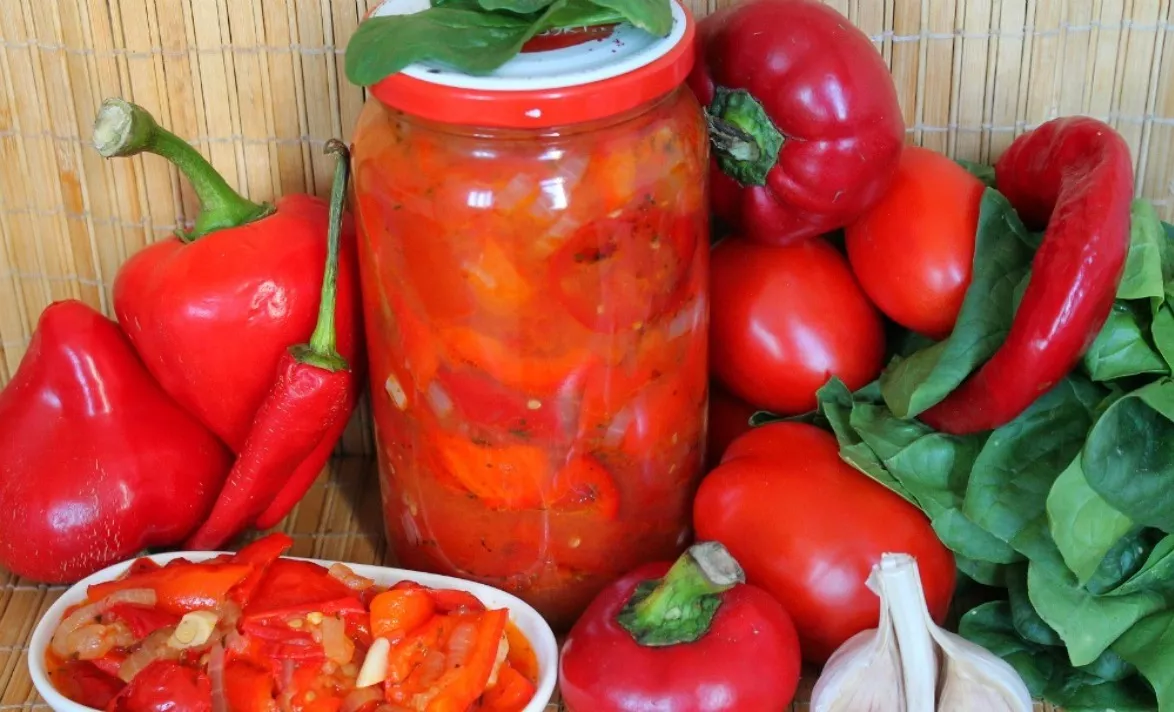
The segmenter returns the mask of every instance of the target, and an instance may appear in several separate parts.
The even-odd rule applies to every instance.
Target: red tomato
[[[749,418],[758,410],[730,394],[718,384],[711,382],[708,417],[706,469],[711,469],[719,463],[729,445],[742,435],[751,430]]]
[[[817,239],[786,247],[765,246],[742,239],[726,239],[714,247],[711,257],[711,372],[735,395],[752,404],[785,415],[801,414],[816,407],[815,393],[834,374],[854,390],[872,381],[880,373],[884,351],[884,336],[881,318],[855,281],[845,259],[827,241]]]
[[[853,270],[866,294],[886,315],[906,328],[939,340],[950,334],[971,280],[973,255],[984,184],[948,157],[920,147],[905,148],[894,184],[880,201],[845,230],[847,253]]]
[[[698,539],[721,541],[744,568],[748,582],[764,588],[785,606],[797,625],[804,659],[820,665],[853,634],[878,626],[879,598],[865,585],[872,568],[884,552],[904,552],[916,558],[930,612],[939,624],[945,617],[955,587],[955,561],[950,551],[939,542],[927,518],[916,507],[839,459],[836,438],[816,426],[782,421],[757,428],[732,443],[719,467],[703,481],[693,506]]]

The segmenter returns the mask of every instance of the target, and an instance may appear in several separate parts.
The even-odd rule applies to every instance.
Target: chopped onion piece
[[[166,645],[175,627],[167,627],[153,632],[144,639],[137,650],[127,657],[119,666],[118,677],[125,682],[129,682],[143,669],[156,660],[174,660],[179,658],[181,651]]]
[[[157,601],[155,592],[150,589],[125,589],[113,593],[99,601],[85,605],[72,613],[59,623],[52,639],[51,648],[59,657],[66,657],[72,653],[67,644],[69,636],[82,627],[94,621],[112,606],[121,603],[130,603],[154,607]]]
[[[350,661],[354,655],[354,644],[346,634],[345,625],[338,617],[324,617],[321,623],[321,641],[326,657],[330,660],[341,665]]]
[[[223,647],[218,643],[212,647],[208,663],[208,674],[211,682],[212,692],[212,712],[229,712],[224,682],[225,652]]]
[[[330,575],[343,583],[353,590],[360,591],[367,589],[374,585],[374,581],[370,579],[357,574],[344,564],[334,562],[328,570]]]
[[[361,667],[355,683],[356,688],[365,688],[383,682],[387,677],[389,660],[390,644],[387,638],[380,637],[375,639],[369,649]]]
[[[351,691],[344,699],[338,712],[356,712],[369,703],[381,700],[383,696],[380,690],[375,687],[367,687]]]

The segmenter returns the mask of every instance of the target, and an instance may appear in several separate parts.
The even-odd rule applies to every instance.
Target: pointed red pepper
[[[292,347],[282,356],[272,388],[256,414],[253,426],[209,518],[187,542],[188,549],[219,549],[253,522],[289,482],[296,486],[291,494],[296,503],[314,479],[291,481],[291,475],[325,437],[350,416],[350,395],[356,379],[347,362],[337,351],[335,321],[340,236],[349,170],[348,150],[340,141],[331,140],[325,150],[339,155],[331,197],[328,254],[322,283],[318,322],[309,343]]]
[[[164,393],[152,379],[117,325],[80,301],[65,301],[51,304],[42,314],[29,347],[9,385],[0,393],[0,512],[0,564],[18,574],[47,583],[70,583],[149,547],[176,545],[192,532],[209,510],[231,465],[231,455],[215,436]]]
[[[268,206],[243,199],[189,144],[158,125],[145,109],[117,98],[104,102],[94,125],[95,148],[105,157],[155,153],[173,163],[189,181],[201,204],[193,230],[160,240],[134,254],[116,273],[113,298],[115,315],[148,368],[163,389],[239,454],[254,425],[254,417],[272,385],[275,371],[289,347],[306,341],[314,330],[324,263],[329,210],[326,201],[312,195],[286,195]],[[358,398],[365,359],[353,223],[344,222],[338,270],[337,305],[338,350],[358,373],[343,405],[349,414]],[[346,426],[345,417],[321,436],[299,466],[297,480],[312,480],[321,471]]]

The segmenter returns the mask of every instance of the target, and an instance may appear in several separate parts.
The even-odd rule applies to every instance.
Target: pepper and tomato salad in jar
[[[386,588],[338,563],[327,568],[313,562],[282,557],[293,542],[285,534],[270,534],[237,552],[197,563],[178,557],[161,566],[148,558],[137,559],[120,578],[89,586],[86,599],[65,611],[46,653],[46,669],[55,688],[71,701],[108,712],[277,712],[522,712],[535,695],[538,672],[536,653],[504,609],[489,609],[473,594],[455,589],[435,589],[405,580]]]
[[[624,24],[566,42],[542,37],[493,72],[476,76],[421,62],[374,83],[353,138],[355,202],[360,236],[360,263],[385,522],[391,547],[402,566],[480,581],[511,592],[537,608],[555,628],[565,630],[607,583],[644,562],[676,558],[690,540],[690,504],[702,471],[707,400],[708,145],[703,110],[683,83],[693,65],[694,20],[674,1],[672,32],[662,38]],[[393,1],[372,14],[392,13]]]

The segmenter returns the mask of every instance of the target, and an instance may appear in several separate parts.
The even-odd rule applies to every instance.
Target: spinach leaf
[[[1063,642],[1059,635],[1040,617],[1031,604],[1027,589],[1027,563],[1010,566],[1007,571],[1006,584],[1013,625],[1016,632],[1025,640],[1044,646],[1061,646]]]
[[[1141,592],[1125,596],[1095,596],[1079,586],[1071,575],[1061,577],[1053,575],[1048,569],[1033,562],[1028,567],[1028,592],[1031,603],[1040,616],[1064,640],[1072,666],[1091,664],[1126,631],[1141,619],[1166,607],[1166,599],[1160,593]]]
[[[1072,571],[1080,585],[1084,585],[1092,578],[1107,555],[1121,539],[1135,529],[1134,522],[1111,506],[1090,487],[1082,471],[1080,457],[1074,457],[1072,461],[1056,480],[1048,494],[1046,507],[1050,533],[1068,568]]]
[[[1139,563],[1141,558],[1145,559],[1144,564],[1136,568],[1136,574],[1131,570],[1131,576],[1112,591],[1112,595],[1131,595],[1142,591],[1161,592],[1174,600],[1174,535],[1166,535],[1152,548],[1148,546],[1143,533],[1131,552]]]
[[[980,208],[971,281],[952,334],[946,339],[891,365],[881,376],[881,387],[885,402],[898,418],[913,417],[939,402],[959,385],[978,366],[993,354],[1004,341],[1014,316],[1013,301],[1014,291],[1029,270],[1033,252],[1025,228],[1007,199],[989,187],[984,194]]]
[[[1043,697],[1057,671],[1057,664],[1053,656],[1044,653],[1040,646],[1024,639],[1014,627],[1011,605],[1006,601],[993,601],[981,605],[965,613],[959,621],[958,632],[962,637],[981,646],[1004,660],[1014,668],[1035,698]]]
[[[1028,558],[1060,575],[1069,573],[1048,529],[1046,505],[1048,496],[1058,476],[1080,451],[1093,420],[1092,412],[1103,395],[1103,389],[1083,379],[1070,377],[1042,396],[1017,418],[992,433],[973,464],[962,512],[980,527],[991,533]]]
[[[346,54],[346,75],[356,85],[369,86],[415,62],[434,61],[450,65],[471,74],[485,74],[493,71],[517,54],[525,42],[542,29],[545,19],[566,0],[556,0],[539,16],[522,16],[505,13],[492,13],[450,4],[431,7],[418,13],[371,18],[361,23],[348,44]]]
[[[1112,649],[1124,659],[1136,667],[1152,686],[1157,696],[1159,710],[1174,709],[1174,610],[1167,610],[1142,620],[1122,635]]]
[[[996,174],[994,166],[971,161],[963,159],[955,159],[956,163],[973,175],[990,188],[996,188]]]
[[[568,0],[563,6],[557,9],[549,18],[546,23],[546,28],[562,28],[587,27],[619,23],[625,21],[625,15],[615,10],[595,3],[590,0]]]
[[[891,475],[879,458],[863,441],[852,426],[850,420],[857,398],[868,401],[868,393],[853,394],[839,378],[833,377],[817,393],[818,411],[828,423],[840,446],[840,456],[843,460],[916,506],[920,506],[916,498]]]
[[[1150,316],[1139,313],[1131,304],[1118,301],[1113,307],[1105,324],[1082,359],[1083,367],[1094,381],[1104,381],[1144,374],[1168,374],[1171,370],[1162,355],[1149,344]]]
[[[1125,300],[1156,300],[1155,307],[1164,300],[1165,284],[1171,276],[1170,270],[1174,266],[1168,256],[1169,243],[1154,206],[1146,200],[1138,199],[1131,204],[1130,246],[1125,268],[1117,292],[1117,298]]]
[[[504,10],[518,14],[530,14],[541,10],[552,4],[553,0],[478,0],[478,4],[481,8],[491,11]]]
[[[1147,541],[1146,530],[1137,528],[1120,539],[1108,552],[1083,588],[1096,595],[1115,593],[1122,595],[1131,591],[1121,591],[1120,587],[1141,568],[1152,548]]]
[[[1155,347],[1169,368],[1174,369],[1174,306],[1168,300],[1154,316],[1151,331]]]
[[[596,4],[604,8],[611,9],[622,15],[624,19],[636,27],[658,36],[667,36],[671,32],[673,23],[671,5],[666,0],[591,0]]]
[[[1005,564],[991,563],[985,560],[970,558],[960,554],[943,539],[941,541],[955,552],[955,559],[958,570],[969,578],[982,585],[992,587],[1001,587],[1005,585],[1006,573],[1007,566]],[[989,538],[1000,546],[1005,546],[1005,544],[994,538]],[[1017,553],[1012,550],[1011,554],[1018,557]],[[937,526],[934,531],[938,531]]]
[[[1129,393],[1109,406],[1091,430],[1083,450],[1082,465],[1088,484],[1111,506],[1140,525],[1156,527],[1168,532],[1174,531],[1174,382],[1165,377]]]

